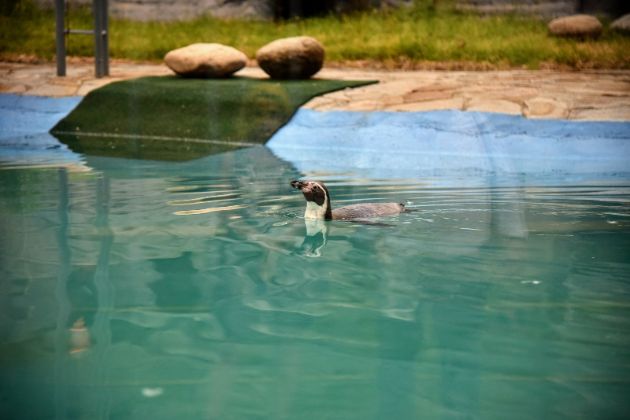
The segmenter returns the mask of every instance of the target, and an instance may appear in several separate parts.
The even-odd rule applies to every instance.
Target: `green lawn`
[[[598,40],[579,41],[549,37],[545,21],[512,15],[504,16],[482,17],[474,14],[457,12],[446,2],[441,2],[437,10],[430,7],[428,2],[419,1],[415,7],[386,12],[378,11],[358,13],[345,16],[330,16],[280,22],[223,21],[207,17],[183,22],[135,22],[110,19],[110,55],[114,58],[141,60],[161,60],[167,51],[195,42],[216,42],[234,46],[253,58],[257,49],[269,41],[281,37],[306,34],[318,39],[325,45],[328,62],[366,61],[389,67],[407,67],[430,66],[440,63],[452,67],[519,67],[538,68],[552,66],[576,68],[630,68],[630,38],[606,29]],[[3,10],[0,19],[0,58],[9,59],[21,55],[34,56],[49,60],[54,57],[54,11],[40,11],[21,1],[13,11]],[[72,35],[68,42],[68,55],[89,56],[94,55],[90,36]],[[89,9],[70,11],[69,19],[71,28],[91,28]]]

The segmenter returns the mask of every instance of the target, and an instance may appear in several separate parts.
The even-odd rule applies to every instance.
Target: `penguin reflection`
[[[299,254],[308,257],[320,257],[322,249],[323,249],[327,241],[328,227],[324,220],[305,219],[306,234],[302,243],[299,249]]]

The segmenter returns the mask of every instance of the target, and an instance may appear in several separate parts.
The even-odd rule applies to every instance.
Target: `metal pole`
[[[95,56],[95,69],[96,77],[100,78],[109,74],[108,55],[108,33],[107,0],[93,0],[94,26]]]
[[[66,58],[65,35],[65,0],[55,0],[56,20],[56,52],[57,72],[57,76],[66,76]]]
[[[108,0],[102,0],[103,7],[102,20],[102,26],[104,30],[103,37],[102,36],[103,44],[103,72],[105,76],[109,76],[109,52],[108,39],[109,35],[108,16]]]
[[[93,0],[94,29],[94,36],[95,58],[95,74],[97,78],[103,77],[102,70],[102,45],[101,41],[102,37],[102,32],[103,28],[101,26],[102,22],[101,15],[101,2],[98,0]]]

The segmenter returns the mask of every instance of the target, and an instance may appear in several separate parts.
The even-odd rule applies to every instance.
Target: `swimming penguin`
[[[368,203],[356,204],[334,209],[331,208],[331,202],[329,193],[326,187],[322,182],[312,181],[291,181],[291,187],[301,190],[307,202],[306,210],[304,215],[305,219],[328,220],[358,220],[384,216],[390,216],[398,214],[406,210],[403,203]]]

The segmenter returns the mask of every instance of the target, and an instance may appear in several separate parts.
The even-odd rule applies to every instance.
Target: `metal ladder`
[[[95,51],[95,74],[97,78],[103,77],[109,75],[108,29],[108,0],[92,0],[92,7],[94,18],[94,29],[87,30],[83,29],[72,29],[66,28],[65,16],[66,0],[55,0],[56,20],[56,50],[57,76],[66,76],[66,37],[71,34],[94,35]]]

